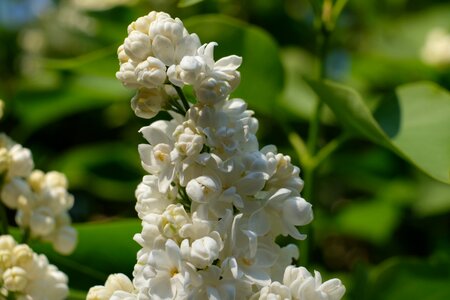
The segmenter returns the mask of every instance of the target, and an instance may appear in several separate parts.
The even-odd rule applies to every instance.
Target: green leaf
[[[446,184],[439,182],[431,180],[428,178],[424,178],[419,181],[419,189],[417,199],[413,206],[413,210],[418,216],[423,217],[427,217],[437,215],[443,215],[450,212],[450,186]]]
[[[285,83],[284,88],[277,100],[277,104],[284,109],[283,119],[292,115],[293,119],[302,118],[300,119],[308,120],[312,119],[318,99],[318,97],[303,78],[315,72],[314,67],[314,58],[304,50],[294,47],[290,47],[281,49],[281,58],[284,70]],[[327,108],[321,118],[325,124],[330,124],[334,121],[332,113]]]
[[[65,173],[73,189],[84,189],[100,198],[115,201],[130,201],[142,173],[136,146],[130,147],[120,143],[112,143],[110,144],[97,144],[76,148],[66,153],[53,162],[52,168]]]
[[[350,131],[392,150],[409,161],[428,175],[442,182],[450,183],[450,129],[450,94],[435,84],[427,82],[423,82],[404,85],[397,88],[395,96],[387,99],[379,106],[375,117],[357,92],[348,87],[327,81],[323,83],[310,81],[310,85],[321,99],[330,107],[335,114],[337,119]]]
[[[55,265],[69,276],[69,285],[73,288],[82,290],[86,290],[93,285],[103,284],[109,274],[116,273],[122,273],[130,275],[136,262],[136,254],[139,249],[139,245],[132,239],[134,234],[140,232],[142,228],[139,220],[134,220],[130,219],[110,222],[88,223],[75,225],[79,235],[79,241],[74,253],[69,256],[62,256],[55,252],[48,243],[35,243],[31,245],[36,252],[46,254],[50,262]]]
[[[21,126],[26,127],[28,131],[36,130],[48,124],[73,114],[88,110],[107,106],[115,102],[127,101],[131,98],[130,92],[126,89],[111,75],[110,77],[100,76],[87,76],[80,75],[67,80],[59,90],[51,91],[46,91],[38,93],[35,91],[22,91],[14,100],[18,116],[21,122]]]
[[[239,70],[241,73],[241,82],[239,86],[232,96],[244,98],[249,104],[249,108],[268,114],[273,113],[273,109],[277,98],[283,87],[283,68],[279,57],[277,44],[271,36],[260,28],[242,22],[238,20],[220,15],[204,15],[191,18],[183,22],[189,31],[197,33],[201,39],[203,43],[215,41],[219,44],[215,51],[215,55],[216,59],[224,56],[236,54],[243,57],[243,63]]]
[[[72,288],[69,290],[69,294],[68,299],[71,300],[85,300],[86,298],[86,294],[88,294],[84,291],[73,289]]]
[[[439,300],[450,299],[450,267],[450,263],[448,261],[434,261],[426,262],[417,260],[401,258],[394,258],[383,263],[375,270],[373,284],[370,294],[370,299],[376,300],[380,299],[387,300],[405,300],[416,299]]]
[[[203,1],[205,0],[180,0],[178,3],[178,7],[182,8],[194,5]]]
[[[343,209],[336,218],[336,229],[341,232],[369,241],[375,244],[385,244],[391,236],[399,220],[400,215],[400,211],[395,205],[375,199],[374,200],[361,202],[355,202]]]

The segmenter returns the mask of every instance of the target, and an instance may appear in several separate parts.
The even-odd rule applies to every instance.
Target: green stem
[[[4,204],[0,202],[0,209],[1,227],[1,233],[7,235],[5,234],[9,234],[8,225],[8,221],[6,211]]]
[[[179,114],[184,115],[185,115],[185,111],[184,110],[179,104],[177,101],[178,100],[174,100],[170,101],[171,108],[170,109]]]
[[[314,193],[315,179],[315,175],[317,167],[316,156],[320,134],[320,118],[323,112],[324,104],[322,100],[318,98],[314,113],[310,122],[308,133],[308,138],[306,144],[306,148],[307,152],[312,159],[312,163],[304,165],[304,188],[302,193],[304,198],[314,206],[316,201]],[[331,33],[324,21],[322,15],[316,15],[318,19],[318,33],[320,34],[318,38],[318,49],[319,63],[318,80],[323,81],[326,77],[326,59],[329,43],[329,38]],[[314,232],[311,224],[304,228],[304,233],[308,235],[308,239],[306,242],[300,243],[301,263],[303,265],[308,265],[310,260],[310,256],[314,248]]]
[[[320,135],[320,119],[324,106],[323,102],[319,97],[318,99],[313,116],[309,126],[308,137],[306,144],[307,150],[311,157],[315,157],[318,144],[318,140]],[[321,35],[319,39],[319,74],[318,79],[323,81],[326,77],[326,57],[328,49],[330,32],[329,33],[322,22],[320,27],[320,31]],[[315,164],[311,166],[307,166],[305,170],[305,185],[303,195],[310,203],[314,202],[313,188],[314,184],[314,175],[316,167]]]
[[[314,159],[314,166],[317,167],[327,158],[333,153],[344,143],[350,138],[350,134],[344,133],[339,136],[331,141],[329,143],[319,150],[317,154]]]
[[[190,109],[190,106],[181,88],[175,85],[173,85],[175,89],[183,104],[184,108],[186,112]]]
[[[31,232],[30,228],[28,227],[24,230],[21,242],[23,244],[28,244],[29,240],[30,240]]]

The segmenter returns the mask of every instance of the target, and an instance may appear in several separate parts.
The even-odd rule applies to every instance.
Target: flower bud
[[[25,270],[19,267],[13,267],[8,269],[3,273],[3,277],[4,287],[8,290],[14,292],[20,292],[24,290],[27,285],[28,281],[27,278],[27,274]]]
[[[140,62],[144,60],[149,57],[152,51],[151,39],[148,35],[139,31],[132,31],[124,41],[124,51],[132,60],[136,62]]]

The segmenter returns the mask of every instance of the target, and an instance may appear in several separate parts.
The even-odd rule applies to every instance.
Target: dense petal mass
[[[128,36],[118,50],[120,69],[116,75],[126,87],[139,89],[132,101],[132,108],[139,117],[152,118],[161,110],[168,110],[171,121],[165,116],[140,130],[146,142],[138,146],[142,166],[148,175],[144,176],[136,191],[136,210],[142,222],[142,231],[133,237],[140,246],[133,274],[132,288],[109,288],[108,284],[92,288],[90,293],[103,300],[106,296],[112,299],[252,299],[339,300],[346,290],[337,278],[322,283],[319,272],[313,276],[304,268],[290,265],[300,255],[296,245],[279,246],[274,240],[280,235],[289,235],[299,240],[307,238],[298,229],[313,220],[312,206],[300,194],[303,184],[298,167],[293,165],[289,156],[279,153],[274,145],[260,148],[256,135],[258,122],[244,100],[229,97],[240,82],[239,68],[243,58],[233,55],[214,60],[215,42],[201,44],[197,35],[188,33],[181,20],[160,12],[151,12],[146,16],[139,18],[128,27]],[[189,85],[191,92],[187,98],[183,92]],[[21,187],[16,184],[11,194]],[[40,217],[44,220],[46,215],[43,211]]]
[[[15,299],[14,293],[23,295],[24,299],[51,299],[60,300],[65,299],[68,295],[68,279],[66,275],[60,271],[53,265],[50,264],[45,256],[36,254],[28,245],[22,244],[17,244],[11,236],[3,234],[0,238],[0,280],[2,284],[0,291],[0,297],[6,299]]]

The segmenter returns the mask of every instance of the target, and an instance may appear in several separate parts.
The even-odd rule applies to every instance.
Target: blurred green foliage
[[[244,98],[260,121],[259,137],[262,144],[274,144],[302,167],[306,160],[288,137],[294,132],[304,137],[319,97],[328,106],[321,116],[322,128],[319,145],[323,145],[339,136],[342,127],[350,138],[319,166],[314,191],[315,220],[311,226],[311,265],[327,275],[341,277],[348,288],[346,299],[450,299],[450,171],[450,68],[429,66],[422,61],[420,54],[428,33],[437,26],[450,30],[450,4],[446,1],[381,0],[349,1],[335,25],[325,60],[326,77],[334,82],[317,82],[319,58],[313,8],[307,0],[196,0],[192,1],[158,0],[129,1],[129,5],[114,5],[114,1],[79,1],[60,0],[47,3],[37,15],[31,15],[20,23],[5,19],[8,9],[22,9],[3,3],[0,24],[0,97],[6,101],[6,112],[1,129],[33,151],[36,167],[45,170],[55,169],[67,173],[76,202],[71,213],[80,233],[80,243],[75,253],[68,257],[60,257],[45,245],[35,244],[35,249],[49,254],[49,259],[69,275],[72,299],[82,299],[89,286],[103,283],[108,273],[121,272],[131,274],[138,246],[131,237],[141,229],[134,212],[134,190],[143,175],[136,146],[143,141],[137,129],[149,123],[134,116],[129,106],[132,92],[121,86],[114,76],[118,66],[116,49],[124,40],[128,23],[152,10],[163,10],[182,19],[189,30],[198,33],[203,42],[217,41],[216,57],[232,54],[243,55],[242,82],[234,96]],[[317,10],[322,1],[313,1]],[[1,0],[7,3],[27,1]]]

